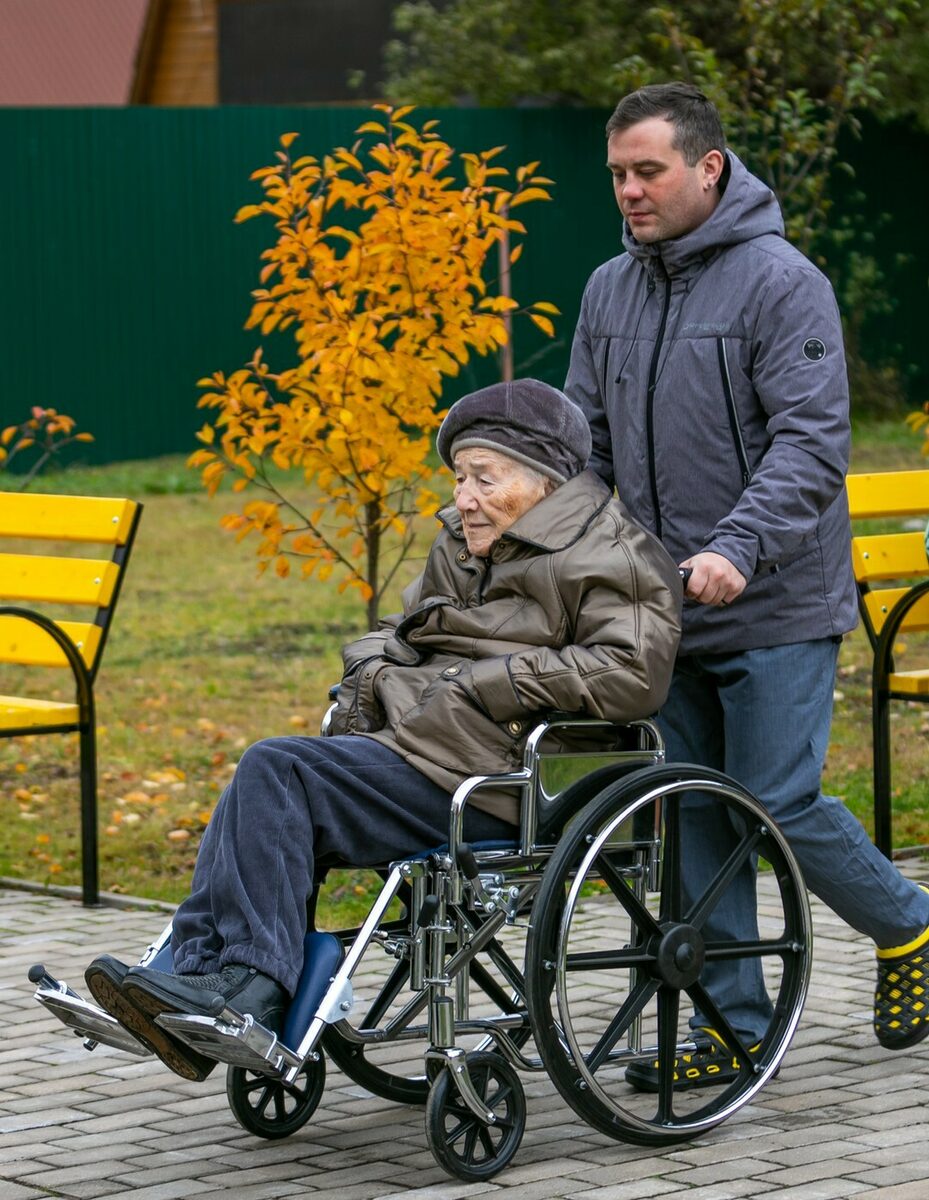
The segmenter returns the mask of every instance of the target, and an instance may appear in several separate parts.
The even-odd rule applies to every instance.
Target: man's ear
[[[708,152],[704,157],[701,164],[703,188],[709,190],[718,184],[726,160],[722,152],[715,149]]]

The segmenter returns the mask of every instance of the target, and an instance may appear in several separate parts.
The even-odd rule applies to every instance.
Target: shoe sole
[[[739,1077],[739,1071],[726,1064],[717,1072],[711,1074],[703,1070],[697,1078],[682,1077],[674,1081],[673,1090],[678,1092],[707,1087],[728,1085]],[[658,1090],[657,1070],[639,1067],[632,1065],[626,1069],[625,1080],[634,1090],[644,1093],[657,1094]],[[777,1078],[780,1073],[780,1066],[772,1074],[771,1079]],[[757,1051],[758,1047],[754,1047],[752,1052]]]
[[[896,1051],[910,1048],[929,1036],[929,1019],[924,1019],[920,1027],[898,1039],[895,1039],[891,1042],[886,1041],[875,1031],[876,1038],[881,1047],[890,1051]]]
[[[697,1079],[683,1078],[676,1080],[673,1084],[673,1091],[678,1092],[706,1087],[727,1085],[738,1077],[737,1072],[729,1071],[721,1071],[713,1075],[703,1074]],[[631,1074],[634,1068],[630,1067],[626,1069],[625,1080],[635,1090],[643,1093],[656,1094],[659,1090],[658,1080],[650,1075]]]
[[[174,1073],[187,1080],[198,1082],[205,1080],[216,1066],[216,1061],[187,1048],[156,1025],[145,1011],[136,1005],[121,989],[120,982],[102,970],[89,971],[86,977],[88,988],[99,1005],[133,1034]]]

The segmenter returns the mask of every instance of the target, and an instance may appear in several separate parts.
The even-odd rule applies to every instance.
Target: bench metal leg
[[[891,782],[890,698],[875,680],[872,692],[873,787],[874,817],[874,840],[877,847],[888,859],[892,859],[892,807]]]
[[[96,748],[95,741],[95,726],[93,722],[80,729],[81,837],[82,867],[82,901],[85,906],[95,906],[99,903],[98,852],[97,794]]]

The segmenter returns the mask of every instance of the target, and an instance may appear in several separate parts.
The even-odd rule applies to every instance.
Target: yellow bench
[[[929,669],[898,670],[894,660],[894,647],[900,634],[929,630],[929,564],[922,527],[915,531],[853,535],[852,542],[853,565],[858,586],[860,614],[873,651],[872,684],[872,717],[875,842],[884,854],[892,858],[892,826],[890,700],[929,702]],[[929,515],[929,469],[848,476],[847,487],[852,520],[916,517],[923,525]]]
[[[82,901],[89,906],[98,903],[95,709],[93,688],[142,508],[132,500],[0,492],[0,539],[10,539],[12,544],[0,540],[0,603],[0,622],[0,663],[71,669],[76,690],[74,703],[0,694],[0,737],[78,732],[80,745]],[[37,553],[36,543],[59,542],[68,555]],[[68,619],[54,618],[34,606],[67,606]],[[109,558],[86,556],[90,544],[111,548]]]

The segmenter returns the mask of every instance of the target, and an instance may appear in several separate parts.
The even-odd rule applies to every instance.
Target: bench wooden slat
[[[16,554],[3,556],[0,568],[0,596],[11,601],[42,601],[46,602],[106,606],[110,600],[119,575],[119,567],[112,562],[104,560]]]
[[[890,692],[901,693],[917,698],[929,698],[929,670],[924,669],[905,672],[895,672],[888,677],[888,688]]]
[[[78,705],[51,701],[18,697],[0,696],[0,729],[38,728],[60,725],[77,724],[79,719]]]
[[[884,534],[856,537],[852,539],[852,549],[854,573],[859,582],[923,577],[929,574],[929,565],[923,532]]]
[[[917,515],[929,515],[929,469],[849,475],[847,479],[847,489],[851,519]]]
[[[879,634],[887,617],[894,606],[910,589],[904,588],[883,588],[870,591],[864,595],[863,601],[875,631]],[[909,609],[901,626],[901,633],[924,631],[929,630],[929,593]]]
[[[61,649],[47,633],[38,626],[24,619],[8,616],[0,616],[0,662],[39,666],[68,667],[68,661]],[[80,651],[88,668],[92,668],[101,641],[102,627],[89,622],[58,621],[58,625],[71,639]]]
[[[124,499],[13,493],[0,493],[0,537],[32,538],[120,545],[126,543],[137,506],[136,502]]]

